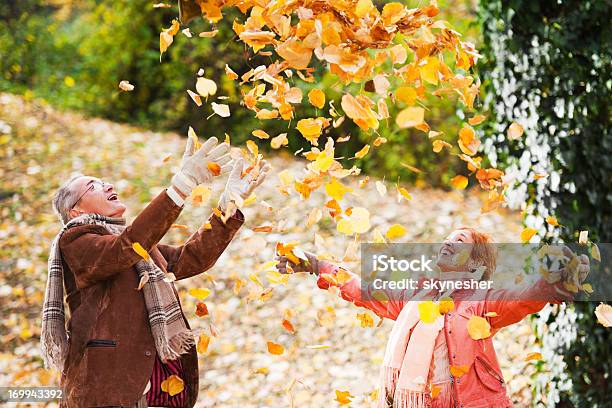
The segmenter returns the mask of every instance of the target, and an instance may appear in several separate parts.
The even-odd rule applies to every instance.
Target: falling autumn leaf
[[[467,365],[451,365],[450,368],[450,372],[453,377],[458,378],[462,377],[464,375],[469,372],[471,366]]]
[[[358,321],[359,320],[361,327],[365,328],[368,327],[374,327],[374,321],[370,314],[366,313],[360,314],[358,312],[357,317]]]
[[[418,307],[419,317],[421,321],[428,324],[433,322],[440,316],[439,305],[431,301],[420,301]]]
[[[516,140],[520,138],[523,134],[524,130],[522,126],[519,124],[515,122],[514,122],[509,126],[507,135],[509,140]]]
[[[359,158],[363,158],[368,153],[370,149],[370,145],[368,145],[366,144],[365,146],[356,153],[355,152],[355,157],[361,159]]]
[[[209,79],[202,77],[198,77],[196,81],[196,90],[198,94],[202,97],[207,98],[208,96],[216,94],[217,90],[217,86],[215,82]]]
[[[473,340],[478,340],[487,338],[491,336],[490,325],[486,319],[482,317],[473,315],[470,318],[467,325],[467,329],[468,333]]]
[[[178,20],[174,19],[170,28],[163,30],[160,34],[160,46],[159,44],[160,52],[160,60],[163,53],[167,51],[168,47],[173,43],[174,37],[177,33],[180,28],[180,24],[179,24]]]
[[[393,224],[387,231],[385,235],[388,239],[392,240],[398,238],[399,238],[405,235],[407,231],[406,228],[399,224]]]
[[[345,391],[335,390],[336,397],[335,400],[336,401],[341,405],[349,405],[354,397],[355,396],[351,395],[349,391]]]
[[[197,352],[201,354],[205,354],[207,352],[209,344],[210,344],[210,337],[205,334],[201,334],[198,339],[197,347],[196,348]]]
[[[461,175],[457,175],[450,180],[452,186],[457,189],[461,189],[462,190],[466,188],[468,184],[468,178],[464,176]]]
[[[524,359],[525,363],[526,362],[534,360],[540,360],[543,358],[541,353],[537,352],[530,352]]]
[[[282,326],[285,330],[291,334],[295,334],[296,332],[296,331],[293,325],[289,320],[285,319],[282,322]]]
[[[468,123],[472,126],[476,126],[482,123],[486,118],[486,116],[479,114],[476,115],[472,117],[473,118],[468,119]]]
[[[523,229],[520,235],[521,240],[524,244],[525,243],[529,242],[533,236],[537,233],[537,230],[533,228],[528,227],[524,229]]]
[[[599,323],[605,327],[612,327],[612,306],[607,304],[601,303],[595,308],[595,314]]]
[[[219,176],[221,173],[221,168],[219,164],[215,162],[208,162],[207,165],[208,170],[215,176]]]
[[[312,89],[308,94],[308,99],[311,104],[317,108],[320,109],[325,105],[325,94],[319,89]]]
[[[206,304],[202,302],[197,302],[196,307],[196,312],[195,312],[198,317],[204,317],[208,315],[209,313],[208,308]]]
[[[229,117],[231,113],[230,114],[229,106],[226,104],[220,104],[213,102],[212,101],[211,106],[214,112],[218,115],[222,117]]]
[[[424,122],[424,109],[420,107],[408,107],[401,111],[396,117],[396,121],[397,125],[401,128],[405,128],[414,127]]]
[[[134,85],[132,85],[129,81],[125,80],[121,80],[123,81],[120,81],[119,86],[120,89],[127,92],[135,90],[134,89]]]
[[[268,341],[267,344],[267,348],[269,353],[275,355],[282,355],[284,352],[284,347],[280,344]]]
[[[204,300],[209,296],[211,292],[209,289],[205,288],[192,288],[188,290],[188,293],[192,296],[193,296],[199,300]]]
[[[173,374],[165,379],[161,384],[161,391],[168,393],[171,397],[176,395],[180,393],[184,390],[184,381],[178,376]]]
[[[136,242],[132,244],[132,246],[133,250],[141,257],[147,262],[151,261],[150,255],[148,253],[141,245],[140,243]]]

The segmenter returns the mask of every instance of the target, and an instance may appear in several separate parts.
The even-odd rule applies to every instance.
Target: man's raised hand
[[[259,161],[243,174],[244,168],[244,159],[240,159],[235,162],[227,182],[225,189],[220,198],[219,207],[224,213],[228,208],[230,202],[234,202],[238,207],[242,207],[242,201],[250,196],[257,187],[262,184],[271,168],[270,164],[265,160]]]
[[[180,170],[176,173],[172,179],[172,186],[185,196],[189,196],[191,192],[197,185],[208,182],[212,179],[213,176],[229,172],[231,165],[231,158],[229,154],[230,145],[226,143],[218,144],[217,137],[212,137],[206,140],[196,152],[195,147],[195,139],[189,137],[187,143],[186,148],[182,160]]]

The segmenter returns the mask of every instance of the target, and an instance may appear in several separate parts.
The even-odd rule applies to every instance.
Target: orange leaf
[[[290,321],[286,319],[285,318],[282,322],[282,327],[288,332],[295,335],[296,331],[294,327]]]
[[[207,165],[208,170],[215,176],[219,176],[221,173],[221,169],[220,165],[215,162],[209,162]]]
[[[268,351],[270,354],[277,355],[282,355],[284,352],[284,347],[280,344],[268,341],[267,344]]]

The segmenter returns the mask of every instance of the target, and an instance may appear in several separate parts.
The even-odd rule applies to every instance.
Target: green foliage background
[[[487,95],[486,106],[495,118],[485,132],[487,136],[486,144],[490,159],[516,177],[516,184],[509,193],[510,200],[516,197],[516,203],[527,202],[525,223],[538,229],[541,237],[576,242],[578,231],[587,230],[593,242],[609,242],[612,238],[612,140],[610,121],[611,71],[612,55],[611,40],[612,5],[607,1],[573,0],[561,1],[481,0],[479,14],[483,28],[485,60],[481,72]],[[564,357],[559,363],[542,365],[533,382],[534,400],[550,407],[610,407],[609,392],[612,352],[609,330],[597,323],[593,310],[596,305],[588,302],[578,302],[572,307],[559,307],[541,314],[534,322],[537,336],[544,349]],[[514,120],[525,127],[525,135],[518,141],[508,141],[504,135],[507,128]],[[548,215],[555,215],[563,228],[555,228],[543,222]],[[546,173],[549,177],[537,179],[535,173]],[[605,269],[604,279],[610,279],[611,271]]]
[[[252,112],[238,105],[240,88],[224,74],[225,63],[240,74],[265,62],[270,62],[269,57],[256,56],[237,41],[231,28],[234,18],[244,22],[244,18],[237,10],[229,12],[218,25],[219,35],[210,39],[198,38],[197,33],[215,28],[201,18],[188,24],[195,37],[190,39],[179,33],[160,64],[159,51],[159,32],[168,26],[178,14],[177,7],[154,9],[152,0],[135,0],[126,2],[83,0],[26,0],[18,2],[3,2],[0,7],[0,89],[43,99],[61,108],[78,110],[117,121],[135,123],[152,129],[175,130],[185,134],[190,124],[202,136],[230,134],[234,143],[241,143],[248,139],[252,130],[260,128],[273,135],[288,131],[291,152],[308,145],[294,128],[298,119],[328,113],[315,111],[307,102],[306,94],[313,86],[324,89],[328,100],[335,99],[338,107],[340,97],[347,88],[332,75],[326,75],[313,84],[308,84],[295,77],[294,84],[304,90],[303,106],[298,108],[290,129],[284,121],[257,121]],[[367,172],[394,180],[399,176],[405,182],[446,187],[450,178],[459,173],[466,173],[465,164],[446,152],[435,154],[425,133],[413,129],[400,131],[393,121],[382,122],[378,134],[361,132],[349,119],[338,128],[329,130],[327,135],[336,138],[350,134],[351,140],[336,147],[338,155],[350,157],[366,143],[371,143],[379,134],[392,142],[372,150],[360,164]],[[187,88],[194,90],[196,73],[201,66],[206,70],[205,76],[215,80],[221,88],[218,94],[227,95],[232,114],[230,118],[206,117],[211,113],[210,106],[196,107],[185,92]],[[445,0],[439,2],[442,16],[469,40],[478,42],[480,35],[475,19],[475,2],[471,0]],[[428,120],[434,130],[443,131],[447,140],[455,140],[463,115],[459,101],[432,98]],[[117,84],[122,80],[128,80],[136,86],[134,91],[126,93],[120,91]],[[403,167],[401,162],[424,170],[420,175]],[[264,149],[269,142],[256,140]]]

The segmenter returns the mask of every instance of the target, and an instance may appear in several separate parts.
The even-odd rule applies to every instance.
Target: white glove
[[[210,181],[214,175],[209,168],[209,163],[215,163],[220,166],[220,174],[227,173],[231,167],[231,158],[229,154],[229,146],[226,142],[217,146],[218,141],[216,137],[211,137],[204,142],[198,151],[194,153],[195,147],[194,139],[190,137],[188,140],[181,164],[180,170],[176,173],[172,179],[172,186],[184,195],[189,196],[194,188],[198,185]]]
[[[251,194],[264,180],[271,167],[265,160],[259,161],[249,173],[243,176],[242,175],[244,164],[244,159],[240,159],[235,162],[227,182],[225,189],[220,198],[219,205],[219,209],[225,212],[229,204],[232,200],[240,208],[242,204],[242,201],[250,196]]]

